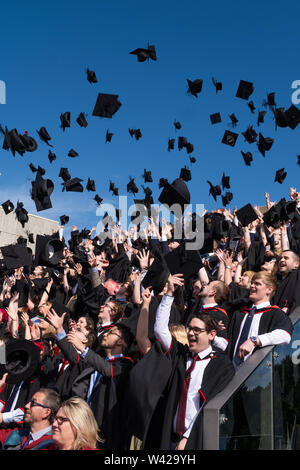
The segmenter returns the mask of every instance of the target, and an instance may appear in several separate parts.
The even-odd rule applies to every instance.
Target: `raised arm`
[[[142,297],[143,301],[138,320],[137,324],[136,335],[136,340],[138,344],[141,353],[144,355],[149,351],[151,347],[151,343],[148,336],[149,320],[149,308],[151,300],[151,288],[149,287],[143,291]]]

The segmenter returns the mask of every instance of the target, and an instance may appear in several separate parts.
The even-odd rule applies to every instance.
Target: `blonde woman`
[[[90,407],[83,399],[76,397],[71,397],[62,404],[55,416],[52,425],[54,445],[50,450],[97,450],[97,442],[100,441],[98,434],[99,433],[99,429],[93,413]]]

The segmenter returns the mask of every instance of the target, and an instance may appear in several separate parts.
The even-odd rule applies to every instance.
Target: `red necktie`
[[[191,374],[195,367],[196,361],[200,360],[200,359],[197,353],[193,358],[193,361],[190,367],[186,371],[179,402],[177,417],[176,426],[176,433],[181,437],[185,431],[185,420],[187,400],[188,391],[190,383],[191,378]]]

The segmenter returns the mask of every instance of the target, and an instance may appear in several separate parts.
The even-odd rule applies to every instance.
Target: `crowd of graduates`
[[[189,249],[189,240],[176,236],[173,223],[149,218],[144,233],[134,224],[126,231],[117,223],[105,228],[106,237],[101,237],[94,228],[81,231],[73,225],[69,241],[64,239],[64,228],[50,236],[38,236],[36,252],[29,257],[25,242],[17,244],[2,252],[0,307],[0,342],[6,352],[5,364],[0,364],[0,440],[2,449],[29,450],[33,449],[64,450],[92,449],[109,450],[131,450],[202,449],[203,410],[209,400],[226,387],[236,372],[257,349],[268,345],[289,343],[294,328],[289,316],[300,303],[300,193],[291,187],[289,200],[272,203],[266,193],[266,207],[250,206],[240,211],[223,208],[203,214],[204,245],[201,249]],[[186,214],[184,224],[195,223],[196,214]]]

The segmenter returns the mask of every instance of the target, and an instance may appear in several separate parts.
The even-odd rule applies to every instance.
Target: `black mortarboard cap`
[[[63,256],[64,244],[59,238],[54,238],[53,236],[45,235],[39,235],[39,233],[36,237],[36,242],[34,264],[36,266],[47,266],[49,267],[58,265]]]
[[[238,210],[236,211],[236,215],[242,226],[243,227],[247,226],[252,222],[258,218],[258,217],[255,211],[250,203],[249,203],[244,206]]]
[[[94,198],[94,199],[99,206],[102,202],[103,200],[97,193]]]
[[[239,84],[238,89],[236,93],[236,97],[243,99],[248,100],[250,96],[253,92],[254,91],[254,87],[253,83],[247,81],[241,80]]]
[[[285,111],[285,116],[289,127],[293,130],[296,128],[300,121],[300,109],[293,105]]]
[[[88,183],[87,181],[86,189],[89,191],[96,191],[95,185],[95,181],[89,178],[88,179]]]
[[[28,215],[28,211],[24,208],[24,204],[18,200],[17,205],[15,212],[18,220],[24,228],[25,223],[27,223],[29,219]]]
[[[86,128],[88,124],[87,119],[86,121],[86,116],[84,112],[81,112],[76,119],[76,122],[80,125],[78,126]]]
[[[171,274],[183,273],[185,284],[187,280],[196,275],[203,266],[202,260],[200,254],[198,250],[186,250],[183,243],[174,250],[166,255],[164,259],[169,269]]]
[[[254,105],[253,101],[250,101],[248,104],[248,106],[252,114],[254,114],[255,109],[256,109]]]
[[[74,149],[70,149],[68,153],[68,156],[73,158],[78,156],[79,155]]]
[[[112,191],[115,196],[118,196],[119,194],[119,189],[116,187],[114,187],[113,191]]]
[[[223,143],[230,146],[234,147],[237,139],[238,138],[238,134],[234,133],[230,131],[226,130],[223,137],[222,142]]]
[[[84,189],[81,183],[83,180],[77,177],[70,179],[61,184],[63,185],[63,191],[65,190],[68,192],[83,192]]]
[[[232,123],[232,127],[236,127],[237,123],[238,123],[238,119],[236,117],[234,113],[233,112],[230,116],[229,114],[229,118],[230,118]]]
[[[52,152],[49,150],[48,157],[50,163],[52,163],[55,159],[56,161],[56,154]]]
[[[49,144],[49,140],[51,140],[51,137],[48,132],[44,125],[39,129],[41,130],[37,130],[38,136],[39,134],[40,139],[48,145],[52,147],[52,146],[53,145]]]
[[[147,271],[145,276],[142,281],[142,285],[145,289],[151,286],[153,290],[154,295],[156,295],[163,291],[164,288],[170,274],[169,268],[167,267],[166,263],[162,257],[157,256]]]
[[[86,71],[87,75],[87,79],[89,83],[96,83],[98,82],[95,71],[91,70],[88,69],[88,67]]]
[[[253,157],[251,152],[246,152],[246,153],[242,151],[241,152],[241,153],[243,157],[244,161],[247,166],[252,166],[250,165],[253,160]]]
[[[31,163],[30,162],[29,166],[32,172],[37,172],[37,168]]]
[[[264,138],[260,132],[259,135],[258,149],[263,156],[265,156],[265,152],[270,150],[272,146],[274,141],[272,138],[268,137]]]
[[[200,93],[202,89],[203,81],[202,79],[197,79],[193,81],[187,79],[188,87],[188,93],[192,94],[193,96],[198,97],[198,93]]]
[[[274,228],[278,228],[281,224],[281,219],[280,214],[282,206],[282,202],[286,199],[282,199],[278,204],[272,206],[263,216],[264,224],[268,227],[270,226]]]
[[[164,182],[163,190],[158,198],[159,202],[168,206],[172,206],[174,204],[179,204],[183,212],[184,208],[184,205],[190,204],[190,194],[188,189],[185,183],[181,178],[177,178],[170,184],[166,179]]]
[[[267,106],[271,107],[276,106],[275,99],[275,92],[272,92],[267,94],[267,99],[264,103],[265,106]]]
[[[37,212],[38,211],[46,210],[53,207],[52,205],[50,197],[53,191],[54,187],[53,182],[49,179],[44,179],[41,174],[37,171],[36,179],[32,183],[31,199],[34,200],[36,207]]]
[[[217,92],[222,90],[222,82],[217,81],[213,78],[212,77],[212,81],[216,89],[216,94]]]
[[[223,173],[222,180],[222,185],[223,189],[230,189],[230,176],[225,176],[225,173]]]
[[[108,94],[99,93],[97,99],[92,115],[101,117],[106,118],[112,118],[113,115],[118,111],[122,104],[120,103],[118,99],[118,95]]]
[[[191,180],[191,171],[185,167],[183,169],[182,167],[180,173],[179,178],[180,178],[187,182]]]
[[[151,176],[151,171],[146,171],[146,169],[144,169],[144,172],[143,177],[146,184],[146,182],[150,183],[153,182],[152,175]]]
[[[298,154],[297,157],[297,163],[300,167],[300,154]]]
[[[217,196],[221,195],[221,187],[219,185],[215,185],[215,186],[209,181],[206,182],[210,185],[209,195],[210,193],[213,197],[215,201]]]
[[[176,130],[180,130],[182,126],[180,122],[175,120],[174,122],[174,126]]]
[[[5,263],[7,269],[15,269],[24,266],[28,266],[32,265],[32,256],[31,251],[27,248],[26,243],[16,243],[18,244],[13,244],[5,246],[0,248],[4,259]]]
[[[68,168],[62,168],[60,169],[59,178],[60,176],[63,180],[65,182],[71,179],[71,176],[69,172]]]
[[[110,142],[111,142],[112,137],[114,134],[110,132],[109,131],[108,129],[106,132],[106,138],[105,143]]]
[[[255,130],[254,130],[252,126],[249,126],[245,132],[242,132],[242,134],[245,138],[246,141],[250,144],[255,142],[257,138],[257,134]]]
[[[169,181],[165,178],[160,178],[159,183],[159,189],[164,188],[165,186],[168,182]]]
[[[69,128],[71,126],[70,123],[71,118],[71,114],[70,112],[67,112],[60,114],[61,127],[63,130],[64,132],[65,128]]]
[[[114,183],[111,181],[110,180],[109,187],[109,191],[113,191],[115,187]]]
[[[258,114],[257,125],[258,127],[260,123],[264,123],[264,119],[266,112],[267,111],[262,110],[264,111],[259,111]]]
[[[21,138],[21,139],[23,143],[26,148],[26,151],[31,152],[35,151],[36,150],[38,146],[37,143],[33,137],[29,136],[27,132],[24,133],[26,134],[18,136]]]
[[[2,204],[3,209],[6,215],[13,211],[14,209],[14,204],[9,200],[8,200],[3,203]]]
[[[32,243],[33,245],[34,241],[34,234],[33,233],[29,233],[28,235],[28,239],[29,243]]]
[[[139,191],[134,181],[134,180],[135,179],[130,177],[130,180],[128,184],[127,185],[127,192],[133,193],[134,194],[138,192]]]
[[[6,373],[8,373],[6,380],[6,384],[17,384],[36,375],[40,362],[40,350],[32,341],[20,339],[14,339],[5,344],[5,348],[6,364],[0,364],[0,373],[1,377]]]
[[[192,164],[196,162],[196,158],[191,156],[189,157],[190,159],[190,161]]]
[[[194,151],[194,147],[192,143],[188,142],[186,145],[186,149],[187,153],[192,153]]]
[[[275,177],[274,182],[279,182],[277,183],[282,184],[287,175],[287,173],[284,168],[277,170],[276,173]]]
[[[151,59],[155,61],[157,60],[156,49],[154,45],[149,45],[148,43],[148,47],[147,49],[143,48],[138,48],[130,52],[131,55],[136,55],[137,57],[138,62],[143,62],[147,60]]]
[[[226,192],[225,195],[222,195],[222,203],[225,208],[231,201],[233,197],[233,194],[230,192]]]
[[[187,146],[187,139],[185,137],[181,136],[179,136],[178,139],[178,149],[180,150],[185,147]]]
[[[222,121],[221,116],[219,112],[216,113],[212,114],[211,113],[210,118],[211,122],[213,125],[221,122]]]
[[[60,216],[60,224],[62,225],[66,225],[69,221],[69,216],[65,215],[61,215],[63,216]]]

